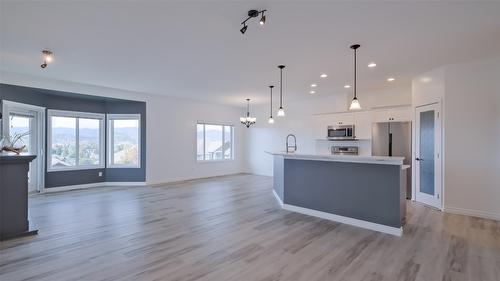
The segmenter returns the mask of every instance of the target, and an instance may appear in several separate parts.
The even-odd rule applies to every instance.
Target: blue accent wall
[[[39,106],[45,107],[47,109],[64,110],[97,113],[124,114],[141,114],[141,168],[111,168],[49,172],[45,171],[45,188],[70,185],[85,184],[104,182],[144,182],[146,179],[146,103],[142,102],[110,98],[86,95],[74,93],[4,84],[0,84],[0,101],[5,100]],[[98,176],[99,172],[103,173],[102,177]],[[45,145],[47,145],[47,136],[45,140]],[[45,120],[45,126],[47,126],[47,120]],[[0,106],[0,113],[2,109]]]

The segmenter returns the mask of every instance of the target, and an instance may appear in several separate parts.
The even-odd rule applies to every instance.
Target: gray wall
[[[45,188],[70,185],[95,183],[107,181],[110,182],[145,182],[146,176],[146,103],[142,102],[124,100],[93,96],[57,91],[3,84],[0,84],[0,100],[6,100],[45,107],[49,109],[65,110],[96,113],[131,114],[141,114],[141,167],[121,169],[113,168],[96,169],[69,171],[45,172]],[[99,172],[103,173],[102,177],[97,176]],[[47,138],[45,142],[47,145]]]

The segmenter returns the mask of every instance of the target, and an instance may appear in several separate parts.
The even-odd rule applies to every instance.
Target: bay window
[[[139,168],[141,156],[140,155],[140,114],[107,114],[108,122],[108,167],[113,168]]]
[[[48,155],[47,159],[48,165],[48,171],[69,170],[104,168],[104,114],[67,111],[55,110],[48,110]]]

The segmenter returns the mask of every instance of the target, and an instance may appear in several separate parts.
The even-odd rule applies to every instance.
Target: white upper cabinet
[[[374,122],[392,122],[411,121],[411,117],[410,108],[394,108],[396,109],[391,109],[374,111],[373,114],[373,118]]]
[[[329,119],[330,115],[316,115],[318,116],[313,116],[313,122],[314,122],[313,126],[313,130],[314,138],[317,139],[326,139],[327,137],[327,128],[330,124],[329,123]]]
[[[411,121],[411,109],[408,107],[400,107],[398,108],[391,108],[376,110],[370,110],[354,112],[346,112],[326,114],[317,115],[313,116],[313,134],[316,139],[327,139],[327,127],[330,126],[355,125],[355,138],[362,140],[370,140],[372,137],[372,124],[379,122],[396,122]]]
[[[313,116],[314,123],[313,126],[313,134],[316,139],[327,139],[327,127],[330,126],[353,125],[355,124],[355,118],[353,113],[335,113],[333,114],[325,114]]]
[[[354,125],[355,123],[354,113],[336,113],[338,114],[333,114],[329,115],[328,114],[330,123],[328,125],[334,126],[347,125]]]
[[[365,111],[361,112],[356,112],[354,116],[355,118],[355,135],[357,139],[364,139],[366,140],[371,139],[372,121],[372,112],[370,111]]]

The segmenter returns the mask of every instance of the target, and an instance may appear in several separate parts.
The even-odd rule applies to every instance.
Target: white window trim
[[[105,114],[84,112],[71,111],[55,110],[49,109],[47,116],[47,172],[67,171],[80,170],[101,169],[105,168],[105,122]],[[99,165],[79,165],[79,122],[76,122],[76,149],[77,153],[76,164],[75,166],[63,167],[53,167],[51,162],[52,158],[52,116],[59,117],[84,118],[93,119],[98,119],[100,124],[99,135]]]
[[[235,157],[234,152],[234,139],[235,127],[233,124],[229,123],[206,122],[204,122],[206,121],[197,121],[195,129],[195,136],[196,144],[195,149],[196,151],[195,156],[196,162],[201,164],[206,163],[212,163],[229,162],[234,161]],[[231,157],[226,159],[225,158],[221,159],[205,160],[207,159],[200,160],[198,159],[197,154],[198,154],[197,147],[197,126],[200,125],[204,125],[203,128],[203,154],[205,157],[205,126],[208,125],[223,126],[222,135],[222,144],[226,143],[225,142],[224,126],[229,126],[231,129]]]
[[[107,164],[107,168],[141,168],[141,160],[142,160],[141,156],[142,152],[141,149],[142,143],[141,134],[142,130],[141,125],[141,114],[106,114],[107,129],[107,158],[106,162]],[[114,129],[111,125],[111,120],[138,120],[138,158],[139,160],[137,165],[122,165],[113,163],[113,133]]]

